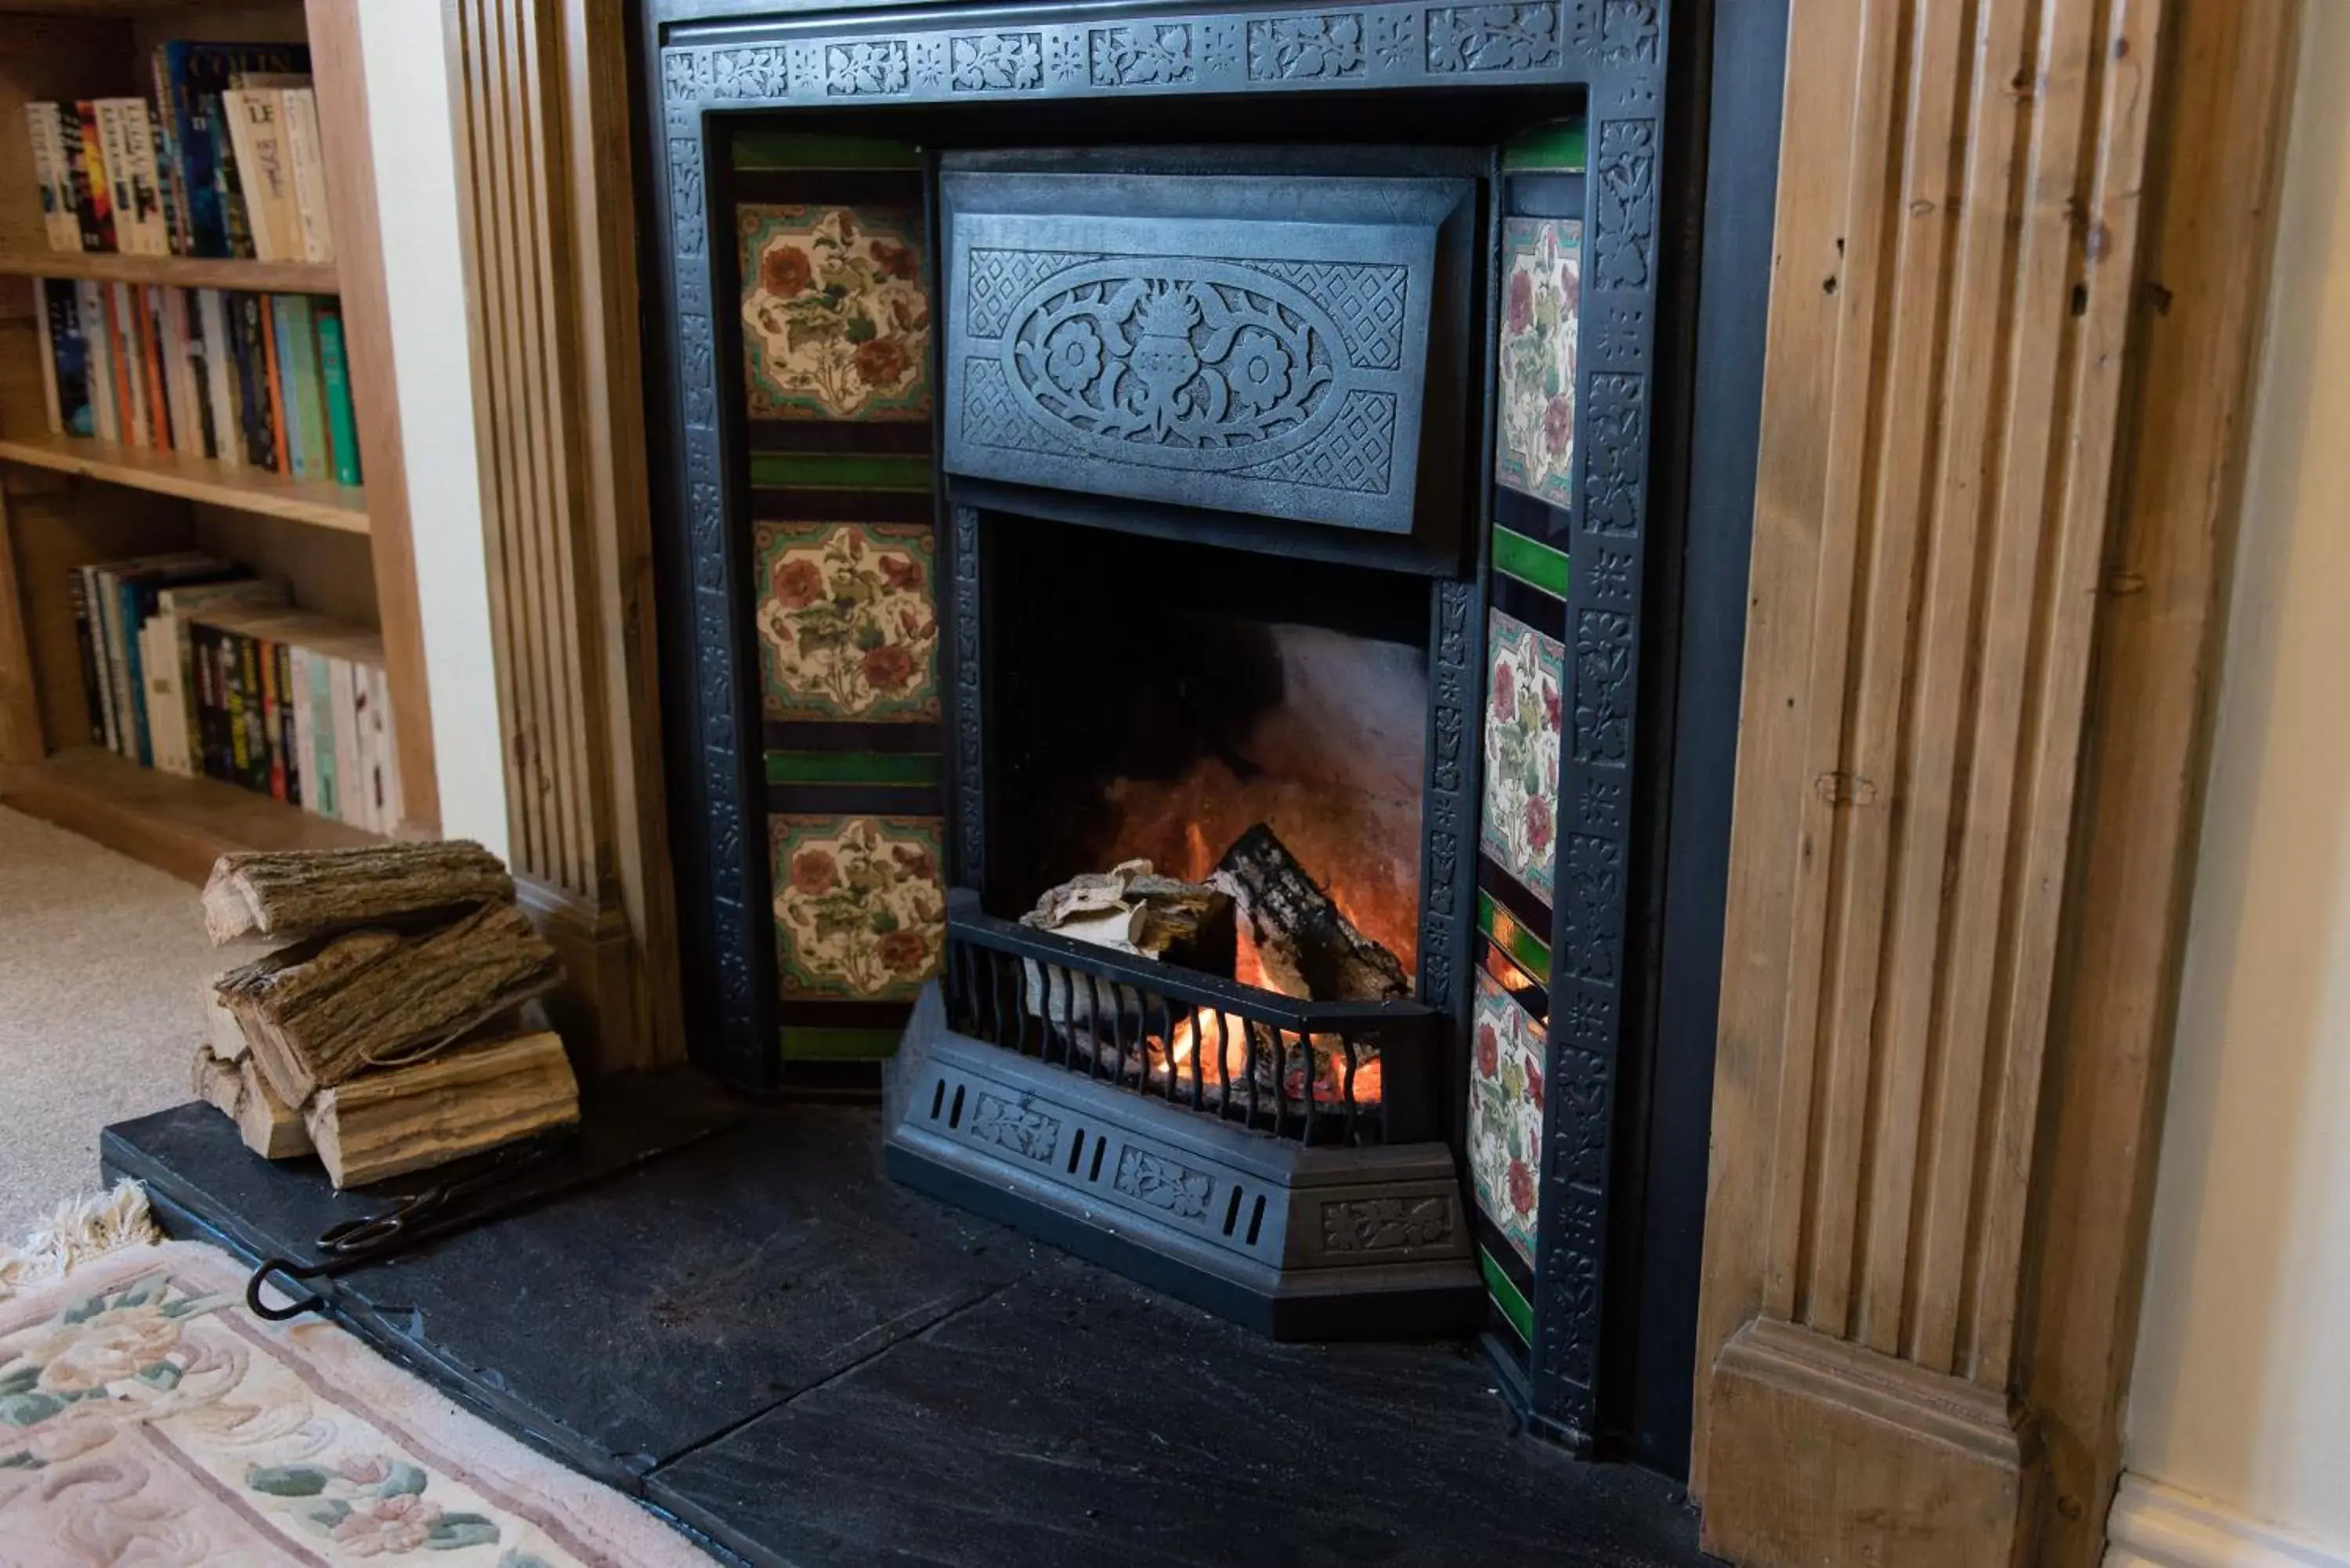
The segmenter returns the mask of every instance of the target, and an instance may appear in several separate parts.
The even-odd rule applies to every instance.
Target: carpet
[[[99,1185],[98,1134],[107,1124],[161,1109],[189,1098],[189,1065],[201,1034],[197,986],[236,957],[213,948],[204,934],[196,888],[47,824],[0,807],[0,1109],[7,1132],[0,1141],[0,1239],[14,1240],[64,1200]]]
[[[84,1568],[98,1563],[239,1565],[244,1568],[407,1563],[458,1568],[703,1568],[711,1561],[630,1501],[521,1447],[378,1356],[340,1328],[314,1319],[271,1325],[243,1306],[244,1270],[225,1253],[192,1242],[123,1246],[0,1302],[0,1559],[11,1568]]]

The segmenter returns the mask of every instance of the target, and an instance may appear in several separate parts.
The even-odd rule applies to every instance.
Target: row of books
[[[158,45],[151,57],[155,99],[128,97],[26,104],[34,163],[49,244],[53,250],[324,263],[334,258],[321,137],[307,47],[299,44],[178,42]]]
[[[401,819],[401,794],[380,637],[292,607],[285,584],[247,575],[229,562],[199,553],[176,553],[74,567],[68,575],[93,742],[163,773],[218,779],[371,831],[390,832]]]
[[[339,305],[329,297],[50,279],[40,281],[43,388],[52,433],[82,436],[354,486],[363,479]]]

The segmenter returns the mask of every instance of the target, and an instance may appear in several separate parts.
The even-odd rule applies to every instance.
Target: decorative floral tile
[[[938,627],[933,592],[934,538],[928,525],[882,523],[761,522],[754,533],[760,596],[757,616],[764,716],[778,721],[935,722],[941,710],[937,675]]]
[[[1570,219],[1507,218],[1503,223],[1506,266],[1499,352],[1499,405],[1496,476],[1500,483],[1553,504],[1572,503],[1580,265],[1580,223]]]
[[[743,312],[749,410],[753,418],[881,421],[927,421],[931,410],[930,347],[932,313],[922,283],[920,218],[911,210],[816,204],[744,205],[737,210],[743,285]]]
[[[943,943],[945,902],[941,869],[943,824],[937,818],[775,815],[770,819],[775,929],[783,990],[786,996],[876,1000],[910,999],[936,968]]]
[[[1534,1265],[1544,1144],[1544,1054],[1541,1028],[1490,974],[1478,970],[1473,1009],[1474,1033],[1469,1122],[1469,1161],[1479,1208],[1530,1267]]]
[[[1562,729],[1564,649],[1560,643],[1498,611],[1492,613],[1481,841],[1484,852],[1548,906],[1553,897]]]

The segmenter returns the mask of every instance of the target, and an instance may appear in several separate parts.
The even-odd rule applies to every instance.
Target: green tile
[[[1522,1340],[1531,1346],[1533,1330],[1533,1315],[1530,1303],[1506,1272],[1485,1248],[1479,1247],[1480,1266],[1492,1299]]]
[[[1497,524],[1492,530],[1492,559],[1495,570],[1563,599],[1568,595],[1569,564],[1567,555],[1553,546]]]
[[[923,164],[919,147],[879,139],[818,134],[746,127],[735,132],[733,144],[733,165],[737,170],[869,169],[919,170]]]
[[[1550,952],[1547,946],[1491,897],[1481,890],[1478,895],[1479,929],[1534,980],[1547,985],[1550,974]]]
[[[1516,140],[1503,151],[1503,166],[1505,171],[1582,172],[1586,165],[1586,127],[1582,120],[1558,122],[1537,128]]]
[[[846,453],[754,452],[750,460],[751,483],[754,488],[871,490],[926,492],[931,488],[932,464],[927,456]]]
[[[938,784],[941,777],[941,758],[935,754],[837,753],[772,751],[765,754],[766,779],[770,784],[854,784],[889,785],[927,785]]]
[[[902,1030],[829,1027],[802,1027],[786,1024],[779,1029],[783,1055],[791,1060],[876,1060],[893,1055],[902,1036]]]

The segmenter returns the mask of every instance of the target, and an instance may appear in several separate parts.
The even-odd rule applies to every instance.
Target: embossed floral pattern
[[[1580,223],[1570,220],[1509,218],[1503,226],[1507,275],[1502,298],[1496,478],[1503,483],[1555,504],[1568,505],[1574,498],[1575,418],[1580,280]]]
[[[929,418],[931,314],[922,282],[919,216],[899,209],[785,204],[742,206],[738,212],[743,285],[743,313],[749,408],[754,418],[901,421]]]
[[[1479,969],[1472,1012],[1474,1041],[1470,1102],[1469,1161],[1479,1209],[1530,1266],[1534,1262],[1543,1157],[1544,1055],[1541,1026],[1490,974]]]
[[[1547,905],[1553,897],[1563,715],[1564,647],[1556,641],[1496,610],[1492,617],[1481,842],[1485,852]]]
[[[945,899],[941,873],[941,824],[931,818],[779,815],[771,818],[775,929],[783,989],[788,996],[880,1000],[910,998],[934,970],[943,943]]]
[[[754,533],[761,598],[757,613],[764,714],[775,721],[930,722],[938,719],[941,706],[936,670],[939,632],[932,590],[935,543],[927,525],[903,524],[761,522]]]

